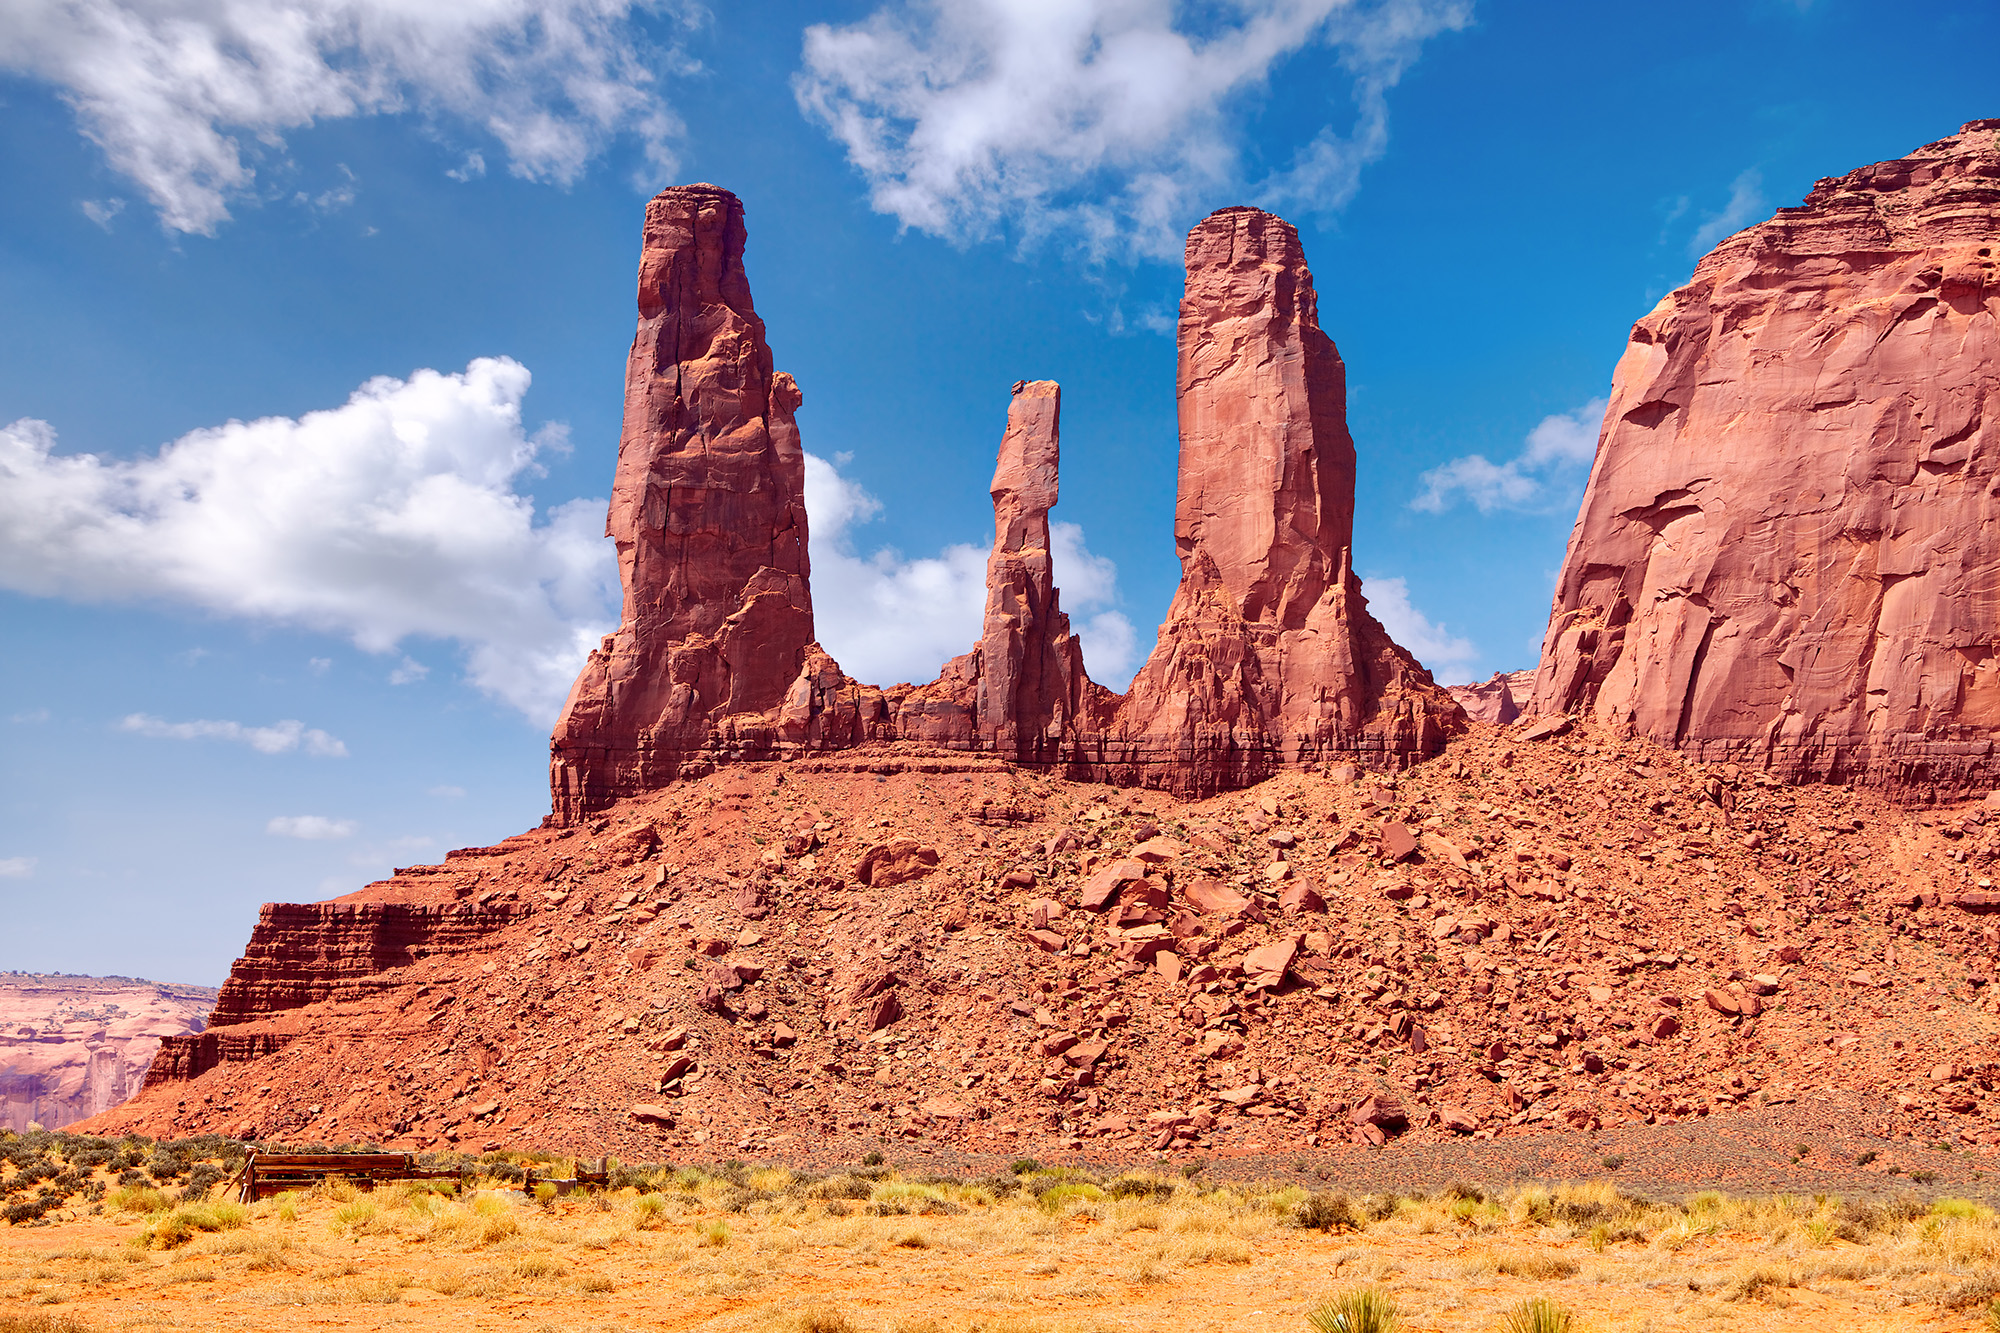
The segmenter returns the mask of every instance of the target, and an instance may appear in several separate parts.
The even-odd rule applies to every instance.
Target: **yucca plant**
[[[1316,1333],[1395,1333],[1403,1327],[1394,1298],[1380,1287],[1359,1287],[1337,1294],[1309,1313],[1308,1322]]]
[[[1995,1297],[1988,1305],[1985,1312],[1985,1325],[1990,1333],[2000,1333],[2000,1297]]]
[[[1547,1297],[1532,1297],[1507,1311],[1500,1326],[1502,1333],[1570,1333],[1574,1317],[1568,1309]]]

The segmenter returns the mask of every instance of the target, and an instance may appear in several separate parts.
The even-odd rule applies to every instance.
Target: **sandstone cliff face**
[[[778,709],[804,666],[813,640],[802,451],[793,415],[801,400],[791,377],[775,370],[742,264],[746,236],[741,203],[715,186],[695,185],[666,190],[648,204],[638,286],[639,324],[627,366],[625,418],[606,534],[616,542],[625,600],[620,628],[592,654],[569,697],[552,737],[551,781],[557,815],[570,819],[609,800],[668,783],[731,717],[763,718]]]
[[[1618,368],[1595,463],[1561,573],[1533,700],[1537,712],[1588,709],[1610,724],[1713,760],[1747,760],[1792,779],[1861,780],[1925,798],[1991,786],[2000,774],[1993,743],[2000,721],[2000,331],[2000,121],[1979,121],[1910,155],[1819,182],[1803,204],[1726,240],[1698,264],[1693,278],[1638,323]]]
[[[1246,785],[1285,767],[1353,756],[1392,763],[1435,753],[1464,719],[1458,707],[1370,616],[1350,564],[1356,455],[1345,422],[1345,368],[1332,342],[1319,327],[1314,287],[1295,228],[1262,210],[1232,207],[1195,226],[1186,244],[1187,282],[1180,315],[1178,384],[1181,443],[1175,534],[1184,576],[1153,651],[1119,708],[1106,771],[1111,778],[1199,793]]]
[[[217,993],[212,988],[160,984],[128,978],[0,973],[0,1128],[21,1132],[34,1123],[53,1130],[112,1109],[138,1092],[163,1040],[202,1030]]]

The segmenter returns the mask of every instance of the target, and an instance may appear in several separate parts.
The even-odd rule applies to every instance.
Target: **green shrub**
[[[1568,1309],[1547,1297],[1532,1297],[1505,1312],[1500,1326],[1502,1333],[1570,1333],[1574,1317]]]
[[[1397,1333],[1403,1326],[1394,1299],[1385,1289],[1370,1286],[1352,1289],[1334,1296],[1309,1313],[1306,1319],[1315,1333]]]
[[[1360,1225],[1355,1215],[1351,1201],[1344,1193],[1314,1193],[1298,1206],[1295,1216],[1295,1224],[1302,1228],[1328,1232],[1343,1230],[1358,1230]]]

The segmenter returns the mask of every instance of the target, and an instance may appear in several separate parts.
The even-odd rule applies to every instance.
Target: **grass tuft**
[[[1310,1312],[1306,1318],[1314,1333],[1396,1333],[1403,1327],[1394,1297],[1381,1287],[1365,1286],[1339,1293]]]

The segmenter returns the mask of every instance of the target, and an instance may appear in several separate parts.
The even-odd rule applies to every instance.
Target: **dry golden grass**
[[[134,1212],[108,1199],[99,1212],[51,1224],[0,1229],[0,1333],[91,1333],[158,1328],[295,1333],[327,1327],[451,1332],[498,1317],[523,1330],[695,1329],[750,1333],[1136,1333],[1164,1326],[1191,1333],[1304,1332],[1353,1292],[1373,1293],[1350,1308],[1391,1308],[1402,1329],[1744,1330],[1980,1329],[2000,1288],[2000,1216],[1965,1200],[1866,1206],[1830,1198],[1693,1196],[1677,1204],[1633,1199],[1602,1183],[1486,1191],[1459,1184],[1427,1197],[1343,1196],[1301,1189],[1033,1170],[980,1183],[910,1178],[876,1168],[811,1179],[781,1168],[651,1171],[610,1195],[533,1199],[492,1182],[463,1196],[419,1184],[363,1193],[338,1183],[241,1208],[168,1199]]]

